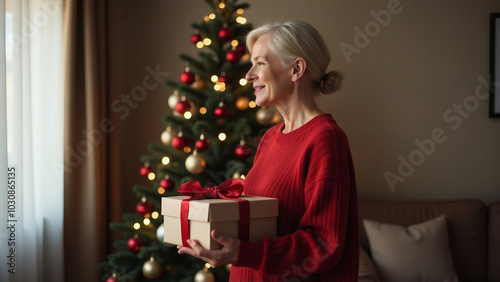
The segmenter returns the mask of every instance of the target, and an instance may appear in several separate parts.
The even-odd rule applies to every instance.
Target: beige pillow
[[[364,219],[363,222],[370,245],[372,258],[378,273],[382,281],[454,281],[456,276],[449,247],[445,215],[440,216],[424,222],[406,227],[397,225],[378,222]]]
[[[376,282],[380,281],[380,280],[377,274],[376,270],[370,257],[366,252],[364,248],[360,246],[359,265],[359,271],[358,282]]]

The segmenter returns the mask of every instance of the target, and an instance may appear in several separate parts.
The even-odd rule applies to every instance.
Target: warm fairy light
[[[244,180],[245,179],[245,175],[241,175],[240,178]]]
[[[209,16],[205,16],[204,19],[205,21],[209,21],[210,20]]]
[[[225,4],[224,3],[220,3],[219,5],[219,9],[224,9],[225,8]]]
[[[206,263],[205,265],[205,269],[206,268],[208,269],[212,267],[211,266],[209,263]]]
[[[155,211],[151,213],[151,217],[154,219],[157,219],[159,217],[159,213],[156,211]]]
[[[146,218],[143,220],[144,225],[146,225],[146,226],[150,224],[150,219]]]
[[[204,47],[204,43],[201,41],[200,41],[196,43],[196,47],[200,49]]]
[[[188,120],[189,119],[191,119],[192,115],[193,114],[189,111],[186,111],[184,114],[184,118]]]
[[[219,134],[218,137],[220,141],[224,141],[226,138],[226,134],[222,132],[222,133]]]
[[[239,42],[236,40],[232,40],[231,42],[231,46],[235,47],[238,46]]]
[[[212,75],[211,77],[211,81],[215,83],[216,82],[218,81],[218,76],[216,75]]]
[[[205,38],[204,40],[203,38],[203,43],[205,46],[209,46],[211,43],[211,39],[207,38]]]
[[[214,87],[215,92],[216,91],[220,91],[221,86],[219,85],[221,84],[215,84]]]
[[[246,61],[249,60],[250,56],[249,53],[245,53],[241,58],[240,60],[242,61]]]
[[[140,223],[136,223],[138,222],[134,223],[133,228],[136,230],[140,229]]]
[[[225,88],[225,83],[221,83],[219,84],[220,86],[219,91],[223,92],[224,90],[225,92],[226,86]]]
[[[152,172],[151,171],[148,175],[148,179],[150,180],[154,180],[155,178],[155,174]]]
[[[254,101],[250,101],[249,104],[250,109],[251,108],[255,108],[256,106],[256,102]]]
[[[186,153],[190,153],[191,152],[191,148],[187,146],[183,148],[183,151]]]
[[[247,20],[245,17],[239,16],[236,18],[236,22],[237,22],[241,24],[245,24]]]
[[[170,163],[170,160],[168,156],[166,156],[162,158],[162,164],[167,165]]]
[[[216,18],[216,15],[213,13],[209,15],[209,19],[211,19],[212,20]]]
[[[207,109],[205,107],[201,107],[199,110],[200,114],[206,114],[207,113]]]
[[[150,214],[145,214],[144,217],[148,219],[150,218]]]
[[[240,8],[238,9],[237,9],[236,13],[241,15],[242,14],[244,13],[244,9]]]
[[[245,78],[241,78],[239,81],[239,83],[241,86],[245,86],[247,84],[247,80]]]
[[[158,189],[158,193],[160,194],[164,194],[165,193],[165,189],[163,187],[159,187]]]

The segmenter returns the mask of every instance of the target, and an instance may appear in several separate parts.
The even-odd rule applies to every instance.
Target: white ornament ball
[[[198,174],[204,171],[206,164],[206,162],[203,157],[195,152],[191,155],[187,157],[185,162],[185,166],[188,171],[193,174]]]
[[[263,125],[268,125],[270,124],[272,120],[274,115],[273,111],[265,107],[263,107],[259,109],[256,114],[256,118],[257,122]]]
[[[170,108],[175,111],[177,105],[180,100],[180,96],[178,94],[174,93],[168,99],[168,104],[169,108]]]
[[[195,282],[214,282],[215,280],[214,276],[210,271],[203,269],[205,270],[201,270],[196,273],[194,279]]]
[[[174,131],[175,130],[171,130],[165,129],[167,130],[163,131],[160,137],[162,143],[166,145],[171,145],[172,140],[178,135],[178,132]]]
[[[157,229],[156,234],[157,238],[160,242],[164,242],[164,224],[161,224]]]

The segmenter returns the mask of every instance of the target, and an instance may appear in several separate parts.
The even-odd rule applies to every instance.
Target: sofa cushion
[[[374,266],[371,258],[363,247],[360,247],[359,264],[359,273],[358,282],[376,282],[380,281],[375,266]]]
[[[383,223],[364,219],[363,222],[369,241],[373,260],[380,276],[383,281],[455,281],[456,275],[449,247],[445,215],[442,215],[433,219],[406,227],[399,225]]]
[[[487,249],[487,233],[486,224],[487,214],[486,205],[481,201],[473,199],[443,200],[387,200],[359,199],[360,240],[360,244],[368,250],[369,246],[368,239],[362,223],[362,219],[367,219],[382,222],[406,226],[425,221],[443,214],[446,215],[449,238],[450,249],[459,281],[486,281]]]
[[[489,232],[488,255],[488,281],[500,281],[500,201],[490,204],[489,209]]]

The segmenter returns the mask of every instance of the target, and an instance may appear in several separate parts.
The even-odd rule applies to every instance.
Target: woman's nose
[[[245,78],[248,82],[251,82],[255,80],[255,76],[253,71],[253,67],[251,67],[249,71],[246,73]]]

